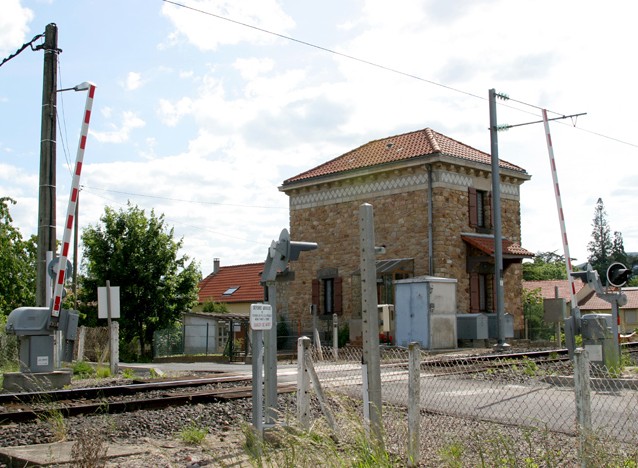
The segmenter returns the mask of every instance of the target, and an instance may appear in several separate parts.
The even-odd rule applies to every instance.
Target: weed
[[[180,432],[180,439],[184,442],[191,445],[200,445],[205,438],[209,430],[198,425],[193,421],[188,425],[183,428]]]
[[[84,361],[79,361],[74,363],[72,367],[72,371],[74,376],[81,379],[86,378],[92,377],[96,372],[94,368],[88,363]]]
[[[464,447],[461,442],[455,441],[446,445],[440,450],[439,455],[449,468],[461,468],[464,466],[463,461]]]
[[[60,410],[52,407],[52,408],[46,411],[39,419],[49,426],[52,433],[52,437],[55,442],[64,441],[67,436],[67,428],[66,421],[63,415]]]
[[[135,377],[135,373],[134,370],[130,368],[125,368],[127,369],[123,369],[122,373],[122,377],[126,379],[132,379]]]
[[[105,467],[106,463],[107,448],[104,432],[98,428],[82,429],[71,449],[71,456],[74,461],[73,467],[84,468]]]
[[[538,366],[537,366],[536,362],[535,362],[527,357],[524,357],[523,362],[523,370],[524,374],[530,377],[531,377],[535,376],[538,370]]]
[[[111,377],[111,373],[110,368],[106,367],[98,367],[96,370],[96,376],[99,378],[107,378]]]

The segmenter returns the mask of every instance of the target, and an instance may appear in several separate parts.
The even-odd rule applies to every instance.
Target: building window
[[[334,278],[322,279],[323,285],[323,302],[324,306],[323,310],[325,314],[330,314],[334,313]]]
[[[335,313],[340,314],[342,313],[342,277],[330,277],[328,278],[314,279],[312,283],[312,304],[315,305],[319,314],[327,315],[331,315]]]
[[[469,207],[469,223],[471,227],[482,229],[486,229],[490,227],[490,224],[488,216],[489,204],[489,196],[488,192],[480,190],[471,187],[468,189]]]

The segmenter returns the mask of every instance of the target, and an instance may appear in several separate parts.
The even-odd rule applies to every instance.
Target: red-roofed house
[[[212,301],[227,304],[230,313],[248,315],[250,311],[250,304],[262,302],[264,298],[264,288],[260,285],[261,273],[264,267],[264,263],[257,263],[227,266],[220,266],[220,259],[215,259],[212,273],[202,280],[199,284],[199,292],[198,307],[194,310],[202,310],[203,304]]]
[[[620,320],[619,329],[622,334],[629,334],[638,329],[638,287],[628,287],[622,289],[622,293],[627,297],[627,303],[619,308],[619,316]],[[575,280],[574,284],[576,288],[576,298],[582,315],[592,313],[602,313],[611,314],[611,304],[600,298],[587,286],[581,280]],[[540,289],[541,296],[548,299],[556,297],[555,292],[558,287],[558,297],[565,299],[568,305],[571,301],[568,280],[548,280],[546,281],[523,281],[523,287],[528,290]]]
[[[456,279],[458,312],[494,312],[494,244],[491,207],[491,159],[490,155],[427,128],[373,141],[285,181],[279,189],[289,197],[291,240],[318,242],[318,250],[303,253],[292,266],[296,276],[290,284],[280,312],[289,320],[300,321],[309,328],[309,305],[316,305],[321,317],[328,318],[334,313],[343,315],[343,320],[360,318],[359,236],[358,213],[360,204],[369,203],[374,207],[376,245],[386,245],[386,253],[377,257],[378,303],[394,303],[394,280],[425,275]],[[505,310],[514,316],[515,333],[521,336],[523,328],[522,307],[522,259],[534,255],[521,247],[520,208],[520,185],[531,178],[522,167],[500,160],[500,172],[505,298]]]
[[[184,314],[184,354],[221,353],[225,349],[231,328],[234,340],[246,340],[248,324],[251,304],[263,302],[264,296],[264,289],[260,284],[260,274],[263,270],[264,263],[260,263],[226,266],[220,266],[220,259],[214,259],[213,272],[199,282],[199,294],[198,305],[190,312]],[[206,302],[224,303],[228,309],[228,313],[217,313],[203,312],[203,307]]]

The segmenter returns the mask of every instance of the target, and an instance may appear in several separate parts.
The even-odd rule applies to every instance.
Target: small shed
[[[249,314],[214,313],[196,312],[188,312],[183,314],[184,340],[184,354],[190,355],[197,354],[232,354],[240,352],[245,352],[247,345]],[[229,337],[232,337],[232,350],[229,346]]]

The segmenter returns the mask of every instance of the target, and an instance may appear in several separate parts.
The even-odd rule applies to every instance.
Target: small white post
[[[309,428],[309,409],[310,405],[309,392],[309,388],[310,378],[306,364],[306,358],[310,344],[310,338],[303,336],[298,339],[297,354],[298,352],[297,361],[297,418],[302,428],[307,429]]]
[[[419,465],[420,457],[420,345],[416,342],[411,342],[408,347],[409,355],[408,399],[408,466],[415,467]]]
[[[334,313],[333,316],[333,356],[335,361],[338,361],[338,351],[339,347],[338,342],[338,317],[336,313]]]

